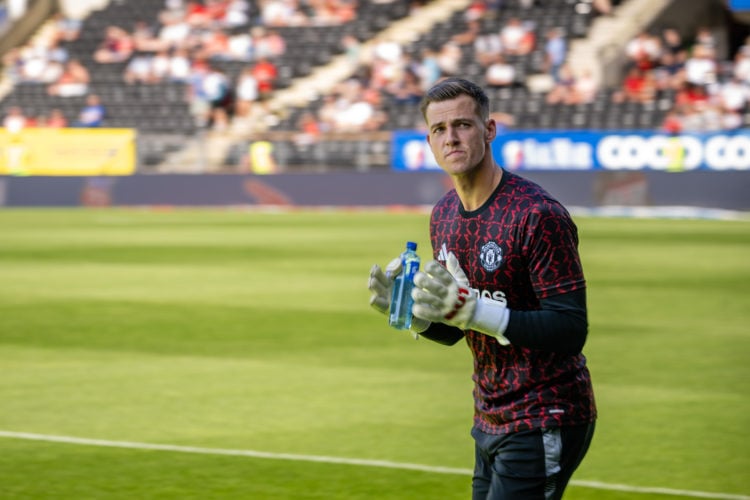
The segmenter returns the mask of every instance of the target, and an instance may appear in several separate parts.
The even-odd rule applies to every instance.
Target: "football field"
[[[448,348],[389,329],[386,318],[368,307],[367,273],[374,262],[384,266],[412,239],[424,261],[429,257],[428,214],[392,212],[264,212],[235,210],[57,209],[0,210],[0,499],[126,499],[469,499],[473,460],[471,356],[464,342]],[[576,217],[588,290],[590,331],[586,349],[600,412],[592,448],[567,491],[566,500],[635,500],[689,498],[750,499],[750,221]]]

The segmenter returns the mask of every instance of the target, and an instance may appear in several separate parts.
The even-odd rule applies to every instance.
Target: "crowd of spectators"
[[[465,54],[471,53],[470,60],[481,67],[480,73],[488,87],[517,87],[526,85],[522,75],[518,74],[514,63],[529,58],[541,42],[545,56],[543,70],[552,80],[550,101],[572,103],[591,98],[595,91],[590,74],[583,75],[571,89],[564,93],[562,89],[567,88],[567,69],[563,66],[567,55],[567,43],[564,32],[559,28],[550,28],[543,40],[538,40],[536,23],[521,16],[506,18],[502,15],[503,1],[474,0],[463,14],[466,28],[450,37],[448,41],[437,47],[425,46],[417,53],[407,51],[402,45],[392,40],[383,40],[373,46],[369,53],[363,55],[356,49],[356,41],[347,41],[348,50],[363,61],[358,71],[348,80],[334,89],[316,114],[305,113],[301,124],[307,131],[300,136],[307,140],[312,129],[320,131],[364,131],[391,126],[383,110],[387,103],[397,106],[418,103],[426,90],[440,78],[463,74],[466,62]],[[521,7],[529,9],[535,6],[535,0],[522,0]],[[420,4],[414,4],[410,15],[419,16]],[[495,24],[498,28],[489,32],[481,26]],[[419,126],[419,121],[415,119],[404,126]]]
[[[57,14],[51,22],[46,24],[39,33],[23,46],[11,48],[2,57],[4,76],[14,84],[21,84],[25,83],[46,85],[51,95],[82,95],[86,93],[90,77],[87,69],[77,60],[71,57],[64,43],[77,39],[80,33],[81,23],[67,18],[61,14]]]
[[[89,94],[90,72],[79,59],[71,58],[64,44],[75,40],[80,36],[81,22],[58,13],[26,44],[9,50],[3,57],[4,76],[14,84],[33,84],[44,85],[49,96],[68,97],[76,97],[85,96],[89,99],[99,99],[97,95]],[[3,126],[8,130],[19,131],[25,128],[60,128],[72,126],[97,126],[101,124],[101,118],[97,123],[89,122],[84,119],[86,107],[82,107],[76,120],[69,122],[60,108],[52,108],[48,112],[33,116],[28,116],[20,106],[12,106],[3,119]]]
[[[237,118],[252,120],[267,113],[266,102],[275,90],[280,72],[276,62],[287,52],[287,42],[279,31],[281,27],[326,26],[348,23],[357,17],[357,0],[203,0],[166,0],[155,19],[137,19],[129,29],[113,25],[103,28],[101,43],[93,49],[92,60],[99,65],[122,65],[122,81],[128,85],[148,85],[169,82],[185,83],[187,101],[198,126],[224,130]],[[463,74],[468,52],[488,88],[529,86],[534,77],[543,77],[543,96],[548,105],[578,105],[592,102],[601,91],[590,69],[573,70],[568,61],[568,33],[559,25],[540,29],[531,18],[524,18],[524,8],[533,8],[541,0],[517,0],[521,8],[511,17],[502,16],[504,0],[474,0],[463,14],[466,28],[439,46],[422,46],[416,54],[394,40],[382,40],[366,50],[356,37],[348,33],[340,42],[340,49],[359,66],[354,76],[334,86],[317,109],[303,113],[296,124],[304,141],[313,140],[322,133],[382,130],[392,125],[386,112],[388,107],[415,104],[432,84],[442,77]],[[612,95],[613,105],[631,102],[646,105],[667,94],[675,103],[661,127],[670,132],[740,128],[750,99],[750,41],[738,51],[734,61],[718,61],[716,41],[708,28],[701,28],[687,44],[676,29],[665,29],[656,35],[645,31],[632,39],[624,49],[629,62],[622,85]],[[100,126],[107,112],[98,95],[90,94],[90,71],[66,50],[65,43],[78,39],[82,23],[60,15],[28,44],[8,52],[3,59],[5,74],[16,84],[44,84],[49,95],[58,97],[87,96],[87,103],[71,126]],[[26,117],[26,126],[60,126],[59,109],[47,116]],[[519,74],[518,68],[541,53],[539,75]],[[612,11],[612,1],[598,0],[586,3],[605,16]],[[243,64],[238,74],[230,75],[223,68],[226,61]],[[412,2],[410,16],[420,16],[421,1]],[[487,19],[493,20],[497,29],[486,31]]]
[[[52,108],[49,112],[35,116],[27,116],[20,106],[11,106],[3,118],[2,125],[5,130],[12,133],[17,133],[25,129],[34,128],[64,128],[68,127],[85,128],[93,128],[102,127],[106,114],[106,109],[99,95],[91,93],[86,96],[86,101],[79,111],[75,120],[69,121],[60,108]]]
[[[622,85],[611,97],[615,103],[631,102],[641,104],[652,104],[658,99],[666,98],[671,105],[659,128],[670,133],[733,130],[744,126],[744,114],[748,109],[750,95],[750,38],[731,58],[720,57],[718,44],[715,36],[709,27],[703,26],[697,30],[694,37],[686,40],[675,28],[666,28],[657,33],[642,31],[626,45],[628,66]]]
[[[102,63],[128,60],[124,78],[127,83],[151,84],[166,81],[187,83],[190,107],[198,125],[216,129],[225,129],[234,117],[249,117],[262,112],[264,100],[276,89],[279,72],[276,61],[287,51],[286,40],[279,34],[278,27],[327,26],[350,22],[356,14],[356,0],[312,0],[305,2],[285,0],[264,0],[257,3],[246,0],[217,0],[195,1],[167,0],[158,17],[158,28],[142,20],[138,21],[130,33],[111,26],[104,41],[97,51],[97,60]],[[247,63],[237,76],[228,75],[220,66],[224,61]]]

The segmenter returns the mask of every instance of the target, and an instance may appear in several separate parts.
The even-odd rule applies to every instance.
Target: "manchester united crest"
[[[480,261],[483,268],[488,271],[495,271],[500,267],[502,260],[502,248],[496,243],[491,241],[482,246],[480,256]]]

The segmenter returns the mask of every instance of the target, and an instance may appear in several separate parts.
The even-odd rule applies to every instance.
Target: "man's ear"
[[[496,123],[494,119],[490,118],[487,122],[485,133],[485,142],[490,143],[495,139],[497,131]]]

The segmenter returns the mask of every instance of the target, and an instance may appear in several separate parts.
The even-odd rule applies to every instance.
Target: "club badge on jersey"
[[[482,246],[480,254],[480,263],[484,269],[490,272],[497,270],[501,266],[503,255],[502,249],[495,241],[491,241]]]

